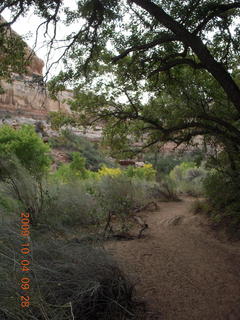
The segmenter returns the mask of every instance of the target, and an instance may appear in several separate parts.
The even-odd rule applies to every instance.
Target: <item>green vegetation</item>
[[[169,174],[172,169],[183,162],[194,162],[196,166],[200,166],[202,161],[204,160],[204,155],[202,151],[198,149],[192,151],[179,152],[175,152],[171,154],[165,154],[157,150],[154,152],[148,152],[144,157],[144,161],[146,161],[152,164],[159,174]]]
[[[79,154],[81,153],[74,152],[71,154],[73,160],[68,164],[62,164],[58,169],[54,175],[57,179],[62,181],[63,182],[71,182],[75,181],[79,179],[86,179],[90,177],[92,175],[95,173],[85,168],[86,160]]]
[[[133,224],[130,220],[131,214],[135,211],[140,209],[155,199],[153,191],[156,186],[155,171],[150,164],[140,168],[125,169],[102,167],[96,172],[86,169],[86,159],[78,152],[73,153],[71,162],[62,166],[54,173],[50,172],[49,165],[50,161],[47,154],[50,150],[34,132],[32,127],[24,126],[17,130],[5,126],[0,129],[3,143],[2,150],[8,150],[9,159],[1,158],[0,165],[2,172],[0,186],[0,211],[1,215],[0,250],[0,280],[6,284],[1,290],[0,315],[3,320],[30,319],[34,316],[40,319],[47,316],[52,319],[72,319],[72,314],[83,319],[128,319],[133,316],[137,317],[138,309],[134,296],[134,288],[130,281],[123,273],[109,255],[101,249],[102,241],[113,232],[118,232],[130,230]],[[23,276],[18,264],[20,257],[18,252],[12,257],[12,250],[17,251],[21,246],[21,239],[18,228],[20,212],[29,212],[31,229],[31,273],[28,274],[31,279],[31,308],[19,308],[19,295],[21,291],[18,280]],[[34,152],[48,160],[34,163]],[[111,220],[114,214],[116,218],[115,223]],[[35,173],[38,167],[39,174]]]
[[[75,123],[75,122],[71,116],[65,113],[61,112],[50,112],[49,115],[49,121],[50,119],[52,129],[57,130],[58,130],[64,126],[65,125],[69,124],[74,125]]]
[[[19,74],[26,73],[26,68],[29,63],[29,58],[26,53],[26,43],[18,36],[12,32],[10,33],[8,29],[0,25],[0,57],[1,55],[0,64],[0,80],[11,81],[13,80],[13,72]],[[0,84],[0,93],[4,92],[2,87]]]
[[[65,68],[47,84],[53,98],[69,84],[73,87],[74,97],[69,103],[75,116],[60,113],[51,114],[52,125],[57,129],[69,124],[86,126],[104,124],[104,141],[110,148],[111,155],[126,158],[149,147],[158,150],[163,143],[172,142],[177,146],[184,144],[195,146],[199,140],[206,157],[200,152],[195,158],[185,158],[167,156],[159,157],[153,151],[146,166],[142,168],[129,167],[123,170],[113,164],[90,143],[65,131],[61,137],[52,139],[51,144],[67,151],[72,161],[60,166],[54,174],[49,172],[48,146],[43,144],[32,128],[26,126],[16,131],[6,126],[0,128],[0,159],[1,165],[0,212],[7,213],[2,222],[12,225],[16,222],[15,213],[26,209],[31,213],[33,236],[68,240],[74,231],[93,237],[106,236],[112,232],[112,217],[118,218],[116,224],[122,230],[130,229],[128,220],[133,212],[145,206],[150,200],[175,199],[177,195],[205,196],[207,202],[195,204],[194,212],[207,212],[216,226],[222,227],[240,237],[239,183],[240,161],[240,74],[239,70],[240,46],[240,1],[208,0],[166,1],[154,0],[113,1],[79,0],[76,9],[67,8],[62,10],[63,1],[18,0],[14,1],[5,0],[0,2],[0,15],[10,8],[12,19],[8,25],[32,10],[45,20],[40,26],[46,25],[46,34],[51,23],[56,31],[60,19],[67,25],[75,24],[80,27],[65,37],[66,47],[62,60]],[[121,319],[127,319],[133,316],[132,289],[120,271],[107,262],[108,258],[101,253],[104,263],[98,259],[99,250],[92,247],[86,265],[75,264],[75,256],[83,256],[84,249],[80,247],[74,257],[58,250],[62,240],[57,240],[56,255],[49,248],[51,264],[49,268],[41,261],[46,251],[36,248],[36,275],[41,281],[43,272],[48,275],[46,285],[38,286],[33,299],[33,312],[41,319],[72,319],[76,316],[82,319]],[[23,42],[16,38],[16,43],[9,35],[6,23],[0,23],[0,78],[10,79],[12,71],[23,72]],[[14,299],[20,294],[15,286],[15,268],[6,269],[9,259],[9,250],[13,245],[0,241],[5,259],[0,265],[4,280],[8,280],[7,289],[3,289],[4,303],[0,310],[0,316],[5,320],[24,319]],[[49,56],[57,41],[58,32],[54,32],[49,42]],[[39,307],[36,302],[40,295],[42,303]],[[62,288],[65,296],[58,295]],[[70,281],[67,272],[72,276]],[[60,283],[55,279],[63,279]],[[77,296],[79,305],[75,302]]]
[[[212,169],[209,173],[204,183],[205,191],[208,201],[208,209],[210,216],[214,223],[214,225],[222,228],[226,230],[231,236],[235,237],[240,238],[240,211],[237,199],[238,199],[240,195],[239,180],[239,176],[230,176],[228,172],[223,172]]]
[[[50,139],[50,143],[52,147],[65,151],[72,158],[72,152],[79,152],[85,158],[86,162],[86,168],[95,171],[99,169],[103,165],[111,167],[115,165],[105,156],[103,152],[101,152],[96,144],[92,143],[85,138],[74,134],[69,130],[62,130],[60,137],[55,137]]]
[[[224,181],[217,171],[204,169],[203,165],[193,161],[185,161],[175,165],[169,174],[159,172],[149,163],[140,168],[129,166],[125,168],[101,166],[94,171],[87,168],[87,159],[78,151],[72,151],[72,146],[81,145],[78,138],[70,134],[71,142],[66,146],[71,156],[70,162],[63,164],[54,172],[50,171],[49,146],[43,143],[30,126],[24,126],[16,131],[4,125],[0,130],[2,144],[1,149],[8,153],[8,159],[2,155],[0,162],[1,172],[0,193],[0,208],[2,227],[5,231],[0,233],[0,253],[3,257],[0,263],[1,278],[7,285],[0,291],[4,298],[0,303],[0,315],[3,320],[31,319],[33,315],[41,319],[47,316],[53,319],[71,319],[72,314],[87,320],[96,319],[96,314],[101,319],[120,319],[139,318],[139,308],[135,301],[134,286],[105,251],[101,249],[103,241],[121,233],[132,232],[134,225],[132,216],[138,211],[157,201],[179,200],[177,195],[186,195],[203,196],[203,185],[208,197],[217,198],[213,191],[213,185],[217,184],[220,189],[215,192],[219,193]],[[31,308],[25,310],[19,308],[17,303],[20,291],[17,280],[22,273],[14,267],[18,258],[18,253],[12,259],[11,250],[20,246],[20,240],[16,230],[16,224],[19,220],[18,213],[27,211],[31,214],[31,248],[33,252],[31,270]],[[223,202],[221,193],[216,204],[211,202],[211,209],[222,201],[221,209],[229,206],[229,211],[220,217],[212,210],[207,210],[217,224],[230,219],[232,230],[236,233],[238,223],[236,219],[238,208],[232,206],[231,191],[227,202]],[[199,203],[192,209],[196,212],[204,212],[210,207]],[[64,135],[54,143],[63,144]],[[35,157],[39,157],[39,161],[35,161]],[[229,189],[234,187],[229,184]]]
[[[206,170],[200,167],[197,167],[195,163],[193,162],[182,162],[181,164],[176,166],[169,174],[170,178],[174,181],[176,186],[177,186],[177,191],[181,193],[190,195],[194,196],[198,196],[203,195],[204,191],[203,190],[203,182],[206,176]]]
[[[65,240],[59,241],[41,237],[41,241],[33,241],[30,248],[32,253],[31,258],[31,307],[28,308],[20,307],[20,291],[19,284],[23,274],[19,265],[15,263],[21,259],[18,253],[13,257],[13,253],[12,248],[20,248],[22,243],[17,229],[7,230],[5,226],[4,233],[1,229],[0,244],[1,261],[0,264],[0,279],[5,285],[1,287],[0,316],[2,320],[29,320],[35,318],[41,320],[47,317],[52,320],[60,320],[67,319],[72,320],[74,315],[75,319],[87,319],[91,320],[98,319],[128,319],[136,313],[136,304],[134,300],[134,289],[129,280],[119,268],[116,263],[104,250],[81,243]]]
[[[8,125],[5,125],[0,128],[0,157],[8,159],[13,157],[17,157],[22,165],[29,170],[31,174],[35,175],[37,177],[41,177],[48,170],[50,163],[50,159],[48,155],[50,149],[40,138],[35,132],[33,127],[28,125],[23,125],[20,129],[16,130]],[[1,173],[4,175],[4,172]]]

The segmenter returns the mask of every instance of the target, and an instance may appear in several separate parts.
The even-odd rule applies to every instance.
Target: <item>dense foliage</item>
[[[236,236],[240,239],[240,212],[238,202],[239,197],[240,193],[239,176],[239,172],[229,163],[228,158],[225,152],[219,152],[217,159],[215,157],[209,164],[210,170],[204,183],[205,194],[207,198],[208,210],[216,226],[220,226],[230,232],[231,235]],[[240,165],[237,163],[237,167]]]
[[[0,80],[6,80],[11,81],[13,77],[13,72],[20,74],[26,72],[26,68],[29,62],[25,53],[25,49],[26,45],[22,39],[10,31],[0,27],[0,57],[1,55],[0,64]],[[1,92],[3,87],[0,86]]]
[[[49,146],[45,144],[37,134],[32,126],[25,125],[20,128],[16,130],[12,127],[7,125],[3,125],[0,129],[0,157],[4,157],[9,160],[12,157],[17,157],[23,166],[24,166],[34,175],[39,177],[46,172],[49,167],[50,163],[50,159],[48,154],[50,151]]]
[[[49,167],[48,147],[41,142],[31,127],[23,127],[16,131],[6,126],[0,128],[0,155],[5,154],[14,159],[6,163],[6,157],[1,162],[2,176],[0,199],[0,212],[9,212],[9,221],[16,223],[13,212],[18,208],[28,209],[34,218],[33,231],[39,236],[38,230],[49,235],[52,226],[60,239],[66,236],[63,230],[66,226],[86,232],[113,231],[110,226],[113,216],[118,219],[121,231],[128,230],[127,221],[131,213],[163,195],[175,196],[175,190],[182,194],[203,195],[204,186],[212,218],[216,224],[228,225],[234,233],[239,234],[240,216],[238,203],[240,159],[240,87],[239,59],[240,45],[240,1],[212,0],[163,1],[135,0],[126,1],[92,0],[80,0],[76,9],[66,8],[61,12],[63,1],[18,0],[14,1],[5,0],[0,3],[0,14],[10,7],[13,21],[33,8],[45,21],[46,32],[51,22],[56,30],[58,21],[62,20],[67,25],[74,23],[80,27],[67,36],[65,42],[60,44],[66,48],[62,56],[65,69],[48,84],[53,96],[70,84],[74,89],[74,98],[70,103],[75,114],[74,119],[63,114],[52,114],[53,124],[57,128],[67,124],[95,125],[99,123],[104,126],[104,141],[111,145],[113,154],[122,154],[126,158],[129,152],[171,141],[176,144],[200,142],[213,157],[205,166],[187,161],[178,164],[176,158],[164,169],[159,161],[157,181],[155,170],[149,163],[142,168],[129,167],[125,170],[101,165],[100,155],[93,152],[92,147],[82,146],[75,137],[68,139],[72,162],[59,167],[55,173],[49,174],[44,186],[41,178]],[[86,253],[82,247],[70,248],[74,255],[60,249],[50,241],[46,245],[51,266],[46,266],[45,243],[39,248],[34,248],[36,258],[35,273],[41,280],[47,276],[47,281],[38,283],[42,301],[40,306],[33,300],[34,313],[43,318],[47,316],[58,319],[80,317],[84,319],[95,319],[97,314],[104,319],[125,318],[132,316],[132,290],[120,271],[109,263],[108,257],[92,248],[88,250],[88,260],[84,260]],[[17,296],[15,269],[5,268],[9,263],[9,248],[13,248],[10,241],[0,240],[5,259],[0,266],[8,285],[1,290],[4,306],[0,306],[0,316],[7,319],[24,319],[14,300]],[[1,56],[3,56],[1,77],[9,77],[14,65],[17,71],[22,68],[23,46],[21,41],[12,42],[5,31],[8,24],[2,23],[0,27]],[[58,43],[55,31],[49,42],[50,51]],[[11,55],[16,48],[16,61]],[[82,261],[75,261],[78,254]]]
[[[173,141],[179,144],[185,141],[191,141],[192,137],[204,134],[206,142],[216,142],[222,145],[238,148],[239,144],[239,74],[237,69],[239,56],[239,27],[237,20],[239,13],[239,4],[235,2],[231,3],[224,1],[187,1],[183,3],[176,1],[147,1],[114,2],[102,1],[98,9],[96,1],[79,1],[78,10],[73,12],[69,9],[66,14],[67,23],[77,22],[80,16],[84,24],[83,28],[70,36],[72,44],[66,53],[67,71],[58,75],[51,85],[55,82],[57,86],[61,83],[75,81],[80,85],[76,86],[75,99],[72,103],[72,108],[80,113],[83,122],[94,122],[98,119],[107,121],[108,125],[105,131],[108,141],[119,152],[120,146],[124,149],[136,139],[143,137],[146,145],[162,141]],[[69,58],[74,62],[69,64]],[[86,76],[87,82],[82,75]]]
[[[106,120],[108,124],[105,131],[107,139],[119,152],[119,147],[125,148],[135,138],[143,137],[146,145],[153,144],[159,141],[173,141],[180,144],[184,141],[190,142],[194,136],[205,135],[205,142],[217,142],[227,149],[232,148],[238,150],[240,143],[239,123],[240,97],[238,64],[239,58],[239,3],[222,0],[194,1],[161,1],[133,0],[128,2],[84,0],[78,1],[77,9],[63,8],[63,3],[58,1],[46,2],[17,0],[13,3],[9,1],[1,1],[0,14],[8,7],[12,10],[13,21],[33,7],[37,13],[44,18],[46,27],[52,22],[56,28],[59,18],[66,24],[78,23],[79,29],[67,36],[66,49],[62,56],[66,68],[52,82],[50,86],[54,95],[58,89],[63,89],[65,84],[70,83],[75,85],[75,99],[72,103],[72,108],[80,113],[79,120],[84,123]],[[50,48],[54,47],[56,32],[48,44]],[[64,14],[60,16],[61,8]]]

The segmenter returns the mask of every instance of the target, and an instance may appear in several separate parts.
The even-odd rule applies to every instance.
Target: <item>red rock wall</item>
[[[24,116],[39,119],[46,119],[49,112],[54,111],[59,111],[70,112],[70,106],[62,100],[71,98],[71,92],[63,92],[59,97],[59,101],[52,100],[44,87],[37,84],[32,83],[32,77],[27,76],[23,77],[16,76],[16,80],[11,83],[7,83],[2,80],[1,84],[4,89],[5,93],[0,95],[0,112],[2,115],[6,114],[10,114],[18,116]]]
[[[71,92],[64,92],[59,95],[59,101],[55,101],[50,98],[48,93],[44,87],[33,81],[37,79],[40,80],[43,75],[44,62],[27,46],[26,49],[26,58],[30,58],[30,63],[27,69],[27,73],[25,76],[13,75],[14,80],[12,83],[8,83],[2,80],[0,83],[6,93],[0,95],[0,115],[9,114],[20,116],[20,115],[39,119],[45,119],[49,111],[61,111],[70,112],[70,109],[67,103],[62,101],[65,99],[71,98]],[[19,35],[9,27],[7,27],[7,34],[12,37],[19,37]],[[0,15],[0,23],[5,21]]]

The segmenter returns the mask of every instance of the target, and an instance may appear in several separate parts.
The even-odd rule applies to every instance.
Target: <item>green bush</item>
[[[153,167],[152,164],[144,164],[144,166],[142,167],[137,168],[132,166],[128,166],[123,172],[126,176],[133,178],[138,178],[146,180],[155,180],[156,178],[156,171]]]
[[[68,164],[62,164],[53,175],[56,179],[65,183],[75,182],[75,181],[79,180],[86,179],[94,175],[95,174],[91,172],[85,168],[86,160],[86,159],[81,156],[79,152],[74,152],[70,155],[72,156],[72,161]]]
[[[164,201],[178,201],[180,200],[177,195],[177,189],[175,181],[168,175],[160,175],[162,176],[158,177],[159,183],[158,182],[159,197]]]
[[[150,162],[160,175],[161,174],[169,174],[172,169],[177,165],[181,163],[181,159],[176,155],[166,155],[159,153],[159,150],[156,154],[150,153],[151,154],[146,154],[144,158],[144,161]]]
[[[193,196],[199,196],[203,195],[203,182],[206,176],[206,170],[200,167],[200,168],[196,167],[195,163],[191,162],[183,162],[172,170],[169,175],[171,179],[175,183],[177,192]]]
[[[101,179],[96,181],[94,187],[92,185],[91,191],[97,199],[102,209],[105,214],[103,215],[106,217],[105,222],[104,234],[109,230],[111,230],[111,219],[114,214],[120,224],[119,226],[122,232],[130,229],[131,225],[129,222],[129,214],[136,210],[140,209],[148,204],[154,200],[152,191],[154,183],[145,180],[134,178],[130,178],[123,175],[117,175],[113,176],[109,175],[105,175]]]
[[[16,212],[20,212],[21,206],[19,202],[15,199],[9,195],[5,187],[5,185],[1,184],[0,187],[0,224],[16,221]]]
[[[52,225],[65,225],[73,227],[76,226],[85,226],[97,224],[103,219],[103,211],[97,199],[91,194],[87,191],[85,185],[78,183],[66,184],[62,184],[56,187],[56,186],[49,187],[50,196],[52,200],[49,206],[43,215],[42,222]]]
[[[65,112],[50,112],[49,114],[49,118],[51,125],[52,129],[57,130],[58,130],[62,127],[66,125],[74,125],[75,123],[74,118],[67,113]]]
[[[182,162],[182,163],[176,166],[169,174],[172,179],[177,182],[181,182],[185,177],[185,174],[188,169],[194,169],[196,168],[196,164],[193,162]]]
[[[229,231],[239,237],[240,237],[240,205],[239,207],[240,190],[239,175],[232,176],[228,173],[223,171],[218,171],[214,169],[209,172],[207,177],[204,182],[205,194],[210,204],[212,209],[211,216],[215,224],[224,227]]]
[[[96,184],[99,199],[102,206],[107,212],[109,211],[113,212],[117,214],[128,214],[132,210],[145,205],[151,201],[150,193],[150,189],[151,184],[145,181],[138,179],[131,179],[128,177],[123,176],[105,176]]]
[[[209,214],[211,211],[212,210],[210,205],[206,199],[202,200],[196,199],[198,200],[193,201],[190,207],[190,212],[192,212],[194,214]]]
[[[39,223],[55,227],[61,227],[65,225],[72,227],[77,226],[97,226],[105,222],[109,212],[113,212],[122,216],[127,216],[132,210],[143,207],[153,199],[152,189],[156,183],[142,179],[136,178],[130,178],[120,172],[118,175],[101,175],[84,169],[84,160],[78,154],[74,154],[74,158],[73,162],[65,166],[68,170],[67,175],[67,179],[63,181],[64,176],[57,180],[51,178],[44,182],[37,180],[22,166],[18,160],[5,162],[0,160],[1,167],[8,173],[2,183],[5,189],[5,193],[0,191],[0,199],[3,198],[4,211],[10,203],[10,201],[17,202],[19,207],[30,212],[32,225],[37,227]],[[97,175],[94,179],[83,179],[81,171]]]
[[[81,156],[78,152],[73,152],[72,157],[73,161],[68,164],[62,164],[58,169],[52,176],[54,179],[54,177],[58,180],[62,182],[67,183],[73,182],[78,180],[82,180],[92,178],[99,180],[106,176],[114,177],[117,176],[125,176],[131,178],[136,178],[149,181],[154,181],[156,178],[156,171],[151,164],[145,164],[143,167],[137,168],[130,166],[126,169],[114,168],[109,168],[104,165],[96,172],[85,169],[86,159]]]
[[[152,164],[159,174],[164,175],[169,174],[174,167],[175,167],[183,162],[193,162],[197,165],[195,166],[200,166],[201,163],[204,159],[204,155],[202,151],[197,149],[196,150],[188,152],[183,153],[183,154],[179,152],[175,152],[171,154],[165,154],[158,151],[154,153],[147,153],[144,157],[144,161],[146,161]]]
[[[28,170],[22,165],[18,159],[13,157],[8,159],[0,159],[0,165],[1,169],[4,173],[4,177],[2,174],[1,193],[2,197],[8,197],[9,201],[19,206],[19,210],[26,210],[31,212],[32,223],[35,224],[39,218],[45,205],[47,202],[48,194],[47,196],[45,185],[44,187],[43,179],[39,179],[30,174],[29,170]]]
[[[48,169],[50,165],[50,158],[48,154],[50,150],[49,146],[45,144],[41,139],[35,132],[34,127],[29,125],[23,125],[20,129],[16,130],[8,125],[3,125],[0,129],[0,157],[5,157],[8,159],[9,157],[16,156],[24,167],[28,169],[30,173],[37,177],[41,177]]]

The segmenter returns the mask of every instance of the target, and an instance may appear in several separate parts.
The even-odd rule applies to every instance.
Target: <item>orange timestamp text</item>
[[[22,273],[20,281],[20,287],[22,291],[22,293],[20,297],[20,303],[22,308],[28,308],[30,305],[30,295],[29,297],[30,284],[31,280],[30,279],[29,274],[31,270],[30,268],[31,262],[30,255],[31,251],[30,246],[30,215],[31,214],[22,212],[20,216],[20,234],[23,240],[23,242],[21,245],[20,251],[21,255],[20,264],[20,270]]]

